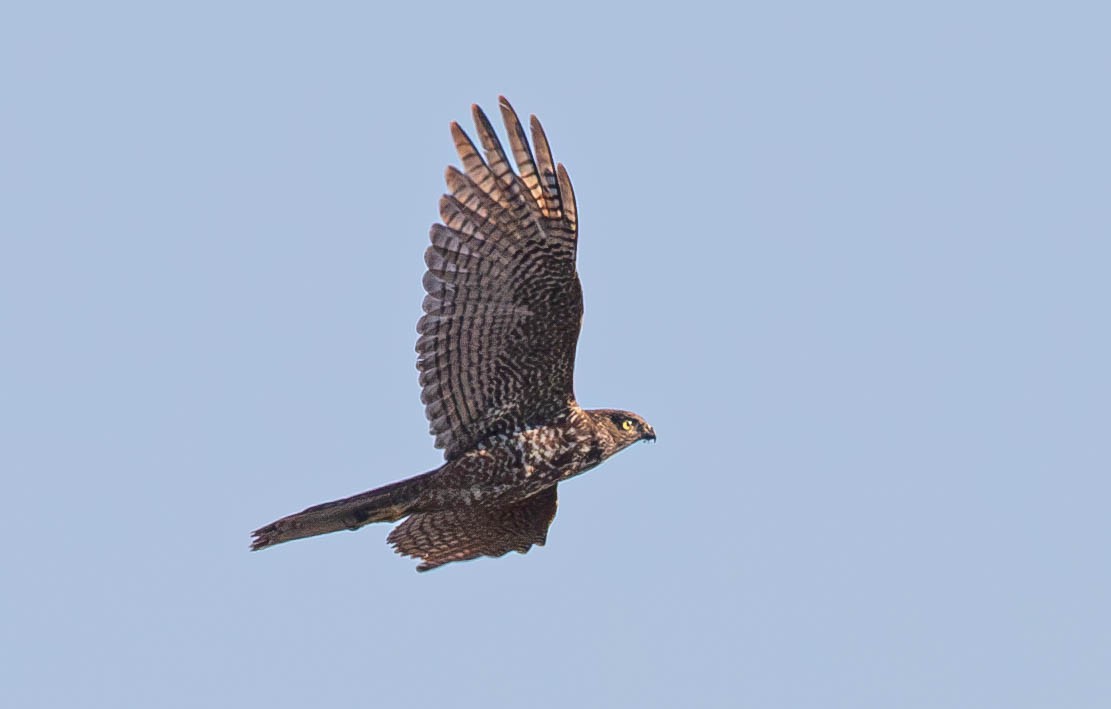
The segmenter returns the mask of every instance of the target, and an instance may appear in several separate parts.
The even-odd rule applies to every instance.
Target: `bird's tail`
[[[346,529],[353,530],[374,522],[395,521],[415,511],[414,507],[431,473],[426,473],[409,479],[394,483],[350,497],[313,506],[299,513],[287,516],[252,532],[253,538],[251,549],[256,550],[284,542]]]

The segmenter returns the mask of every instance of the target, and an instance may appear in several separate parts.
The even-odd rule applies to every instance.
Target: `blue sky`
[[[1111,571],[1108,566],[1111,226],[1107,11],[1097,4],[885,3],[702,5],[622,12],[599,3],[374,8],[367,4],[40,4],[5,10],[0,36],[5,128],[0,135],[2,374],[0,456],[5,492],[0,704],[15,707],[302,707],[306,706],[1105,707],[1111,699]],[[452,151],[448,122],[468,123],[472,101],[495,112],[498,93],[541,118],[578,194],[586,312],[576,373],[582,404],[635,409],[657,428],[659,443],[635,447],[565,486],[547,547],[420,574],[385,546],[386,524],[248,553],[249,531],[279,516],[436,467],[413,364],[425,244]]]

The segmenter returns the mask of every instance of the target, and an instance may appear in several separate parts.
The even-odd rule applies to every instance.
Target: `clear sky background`
[[[620,11],[601,3],[471,4],[192,3],[172,9],[153,3],[20,4],[1,17],[0,200],[2,563],[0,705],[14,707],[1028,707],[1111,707],[1111,569],[1109,565],[1111,176],[1108,14],[1099,3],[767,3],[729,8],[693,2]],[[497,94],[541,118],[578,194],[586,313],[576,373],[581,403],[634,409],[656,426],[659,443],[637,446],[560,488],[561,505],[546,548],[419,573],[384,544],[386,524],[248,553],[249,530],[311,504],[353,494],[439,465],[419,400],[414,352],[425,244],[452,151],[448,122],[468,123],[472,101],[495,111]]]

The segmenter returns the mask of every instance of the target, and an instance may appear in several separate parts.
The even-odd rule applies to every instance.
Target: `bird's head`
[[[656,441],[656,436],[654,430],[643,418],[636,414],[628,411],[605,409],[596,409],[588,412],[599,428],[603,432],[613,441],[615,452],[641,440]]]

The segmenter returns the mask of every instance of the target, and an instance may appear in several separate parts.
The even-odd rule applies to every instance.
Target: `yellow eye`
[[[624,419],[621,424],[621,428],[626,431],[632,430],[634,423],[631,419]]]

